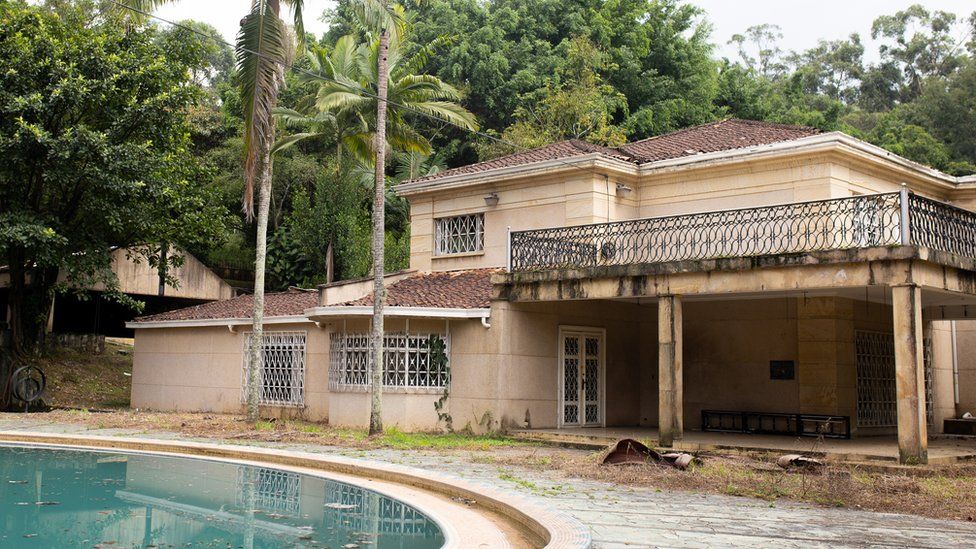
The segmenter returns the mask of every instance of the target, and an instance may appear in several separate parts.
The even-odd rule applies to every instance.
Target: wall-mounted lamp
[[[616,194],[621,197],[625,197],[630,195],[633,191],[632,187],[626,185],[622,183],[616,183]]]
[[[485,204],[490,207],[496,206],[499,202],[499,195],[495,192],[491,192],[484,197]]]

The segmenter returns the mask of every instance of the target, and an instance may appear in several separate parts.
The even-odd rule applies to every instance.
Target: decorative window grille
[[[897,426],[894,338],[893,334],[868,331],[855,331],[855,346],[857,381],[857,426],[862,427],[892,427]],[[932,388],[931,347],[931,338],[924,338],[923,345],[925,392],[927,423],[931,425],[934,419]]]
[[[435,255],[447,255],[481,251],[484,247],[484,214],[473,214],[435,219]]]
[[[304,406],[304,392],[306,349],[306,332],[271,331],[263,334],[264,343],[262,347],[261,360],[258,370],[258,379],[261,384],[259,395],[259,404],[273,406],[291,406],[300,407]],[[242,402],[246,401],[248,364],[253,334],[248,333],[245,338],[243,347],[244,365],[242,376]]]
[[[449,385],[449,370],[448,363],[439,364],[434,358],[434,349],[443,343],[445,355],[449,357],[449,337],[441,334],[419,333],[387,333],[384,338],[384,388],[395,388],[443,389]],[[330,368],[330,389],[352,388],[365,389],[369,387],[372,356],[368,333],[354,333],[332,332],[331,337]]]
[[[245,500],[245,485],[249,480],[249,476],[254,479],[255,497],[254,507],[259,510],[294,515],[300,515],[301,485],[301,475],[295,473],[266,468],[260,468],[256,471],[250,471],[246,465],[238,468],[237,482],[238,486],[237,495],[238,507],[245,508],[249,505]]]
[[[438,530],[435,524],[421,512],[405,504],[391,498],[382,497],[375,492],[347,484],[333,481],[326,481],[326,490],[325,517],[328,524],[340,525],[348,531],[382,534],[394,534],[406,537],[432,538],[438,535]]]

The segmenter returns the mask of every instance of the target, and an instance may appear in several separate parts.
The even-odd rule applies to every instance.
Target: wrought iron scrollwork
[[[909,196],[910,227],[911,244],[951,253],[970,258],[976,258],[976,213],[961,208],[913,194]]]
[[[846,198],[606,223],[514,232],[511,236],[511,266],[513,272],[559,269],[569,269],[769,255],[893,245],[899,244],[901,215],[899,192]],[[975,224],[969,230],[976,231]]]

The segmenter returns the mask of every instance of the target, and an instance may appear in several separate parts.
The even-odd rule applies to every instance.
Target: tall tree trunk
[[[372,216],[372,248],[374,281],[373,294],[373,317],[371,339],[373,350],[373,358],[371,376],[371,403],[369,435],[380,434],[383,430],[381,409],[384,357],[384,321],[383,310],[385,298],[384,280],[385,268],[385,154],[387,79],[387,53],[389,42],[389,32],[385,29],[381,29],[378,57],[377,94],[377,112],[375,142],[376,157],[375,162],[374,200]]]
[[[249,422],[256,422],[259,418],[259,400],[261,384],[259,377],[259,369],[261,365],[263,344],[263,326],[266,252],[272,178],[272,162],[270,151],[273,135],[264,140],[258,203],[255,266],[255,276],[253,298],[253,311],[251,341],[249,347],[247,378],[247,418]],[[271,134],[275,131],[272,125]]]

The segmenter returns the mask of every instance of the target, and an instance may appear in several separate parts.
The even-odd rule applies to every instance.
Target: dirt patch
[[[299,420],[262,420],[252,425],[242,416],[222,414],[186,413],[170,413],[124,410],[107,413],[92,413],[81,410],[54,410],[38,415],[48,422],[81,424],[98,429],[123,429],[147,432],[174,432],[188,437],[213,438],[224,440],[308,444],[366,449],[375,448],[392,448],[404,450],[486,450],[502,447],[514,447],[535,445],[498,435],[476,435],[460,433],[406,433],[390,427],[381,436],[369,437],[365,430],[338,428],[319,423]]]
[[[35,360],[37,364],[45,373],[47,380],[47,386],[43,401],[50,406],[98,408],[123,408],[128,406],[130,401],[133,345],[120,341],[106,341],[105,351],[99,355],[66,349],[59,349],[44,357]]]

